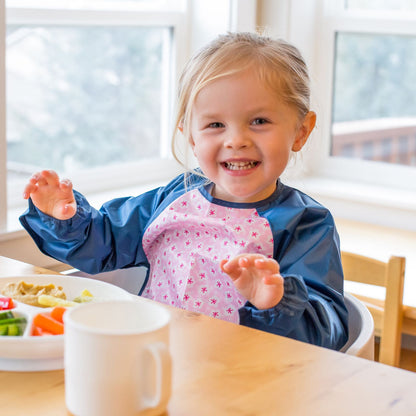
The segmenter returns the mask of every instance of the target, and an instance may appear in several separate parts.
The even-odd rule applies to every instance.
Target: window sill
[[[159,186],[166,184],[167,180],[150,183],[127,187],[120,189],[114,189],[103,192],[88,194],[87,198],[91,205],[98,208],[105,202],[111,199],[119,197],[138,195]],[[25,211],[27,204],[23,202],[21,206],[14,207],[8,211],[8,219],[6,232],[0,233],[0,241],[2,241],[20,238],[28,233],[23,229],[19,221],[19,216]]]
[[[310,177],[293,180],[285,180],[286,183],[299,189],[311,196],[328,208],[334,216],[338,231],[340,235],[341,249],[376,258],[385,262],[392,255],[402,256],[406,257],[406,264],[404,298],[404,305],[416,307],[416,192],[369,185],[319,177]],[[357,293],[380,299],[384,297],[384,292],[371,286],[346,283],[346,290],[356,290]]]
[[[341,180],[318,176],[314,176],[291,180],[285,180],[286,183],[303,191],[314,198],[328,208],[335,217],[377,225],[396,228],[404,230],[416,231],[416,192],[392,187],[385,187]]]

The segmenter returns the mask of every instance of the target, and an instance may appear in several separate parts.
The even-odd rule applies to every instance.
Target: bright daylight
[[[0,398],[4,404],[1,416],[177,416],[248,415],[373,416],[416,416],[416,69],[416,0],[0,0]]]

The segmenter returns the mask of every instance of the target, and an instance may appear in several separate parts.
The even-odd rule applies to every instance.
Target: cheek
[[[195,140],[191,139],[191,144],[193,151],[195,155],[198,154],[201,156],[203,156],[205,152],[209,152],[210,151],[210,147],[209,142],[208,140],[199,136],[195,136]]]
[[[200,166],[202,163],[203,165],[204,157],[203,158],[204,153],[203,146],[200,140],[196,139],[197,140],[191,140],[190,143],[192,151],[194,156],[197,160]]]
[[[198,161],[200,167],[207,173],[213,166],[217,157],[217,152],[214,146],[212,146],[212,142],[208,140],[201,140],[196,139],[194,145],[192,149],[195,157]]]

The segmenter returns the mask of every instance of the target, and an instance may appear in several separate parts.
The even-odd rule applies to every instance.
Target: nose
[[[240,149],[244,148],[249,147],[251,143],[251,139],[249,133],[244,129],[233,129],[228,132],[224,141],[224,147],[234,149]]]

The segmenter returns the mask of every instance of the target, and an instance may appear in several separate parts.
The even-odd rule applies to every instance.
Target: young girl
[[[287,164],[291,153],[300,151],[314,127],[316,116],[309,108],[309,81],[306,66],[297,49],[287,43],[248,33],[237,33],[220,36],[195,56],[186,67],[180,80],[178,114],[176,127],[188,141],[199,164],[198,169],[179,176],[167,185],[138,196],[109,201],[99,210],[94,209],[81,194],[73,190],[70,181],[60,180],[55,172],[45,170],[32,176],[24,191],[24,198],[29,199],[29,208],[21,218],[21,222],[43,252],[88,273],[94,273],[136,266],[147,266],[148,273],[140,295],[164,303],[244,325],[334,349],[340,349],[347,340],[347,313],[343,298],[343,282],[338,235],[331,214],[314,200],[297,190],[284,185],[279,179]]]

